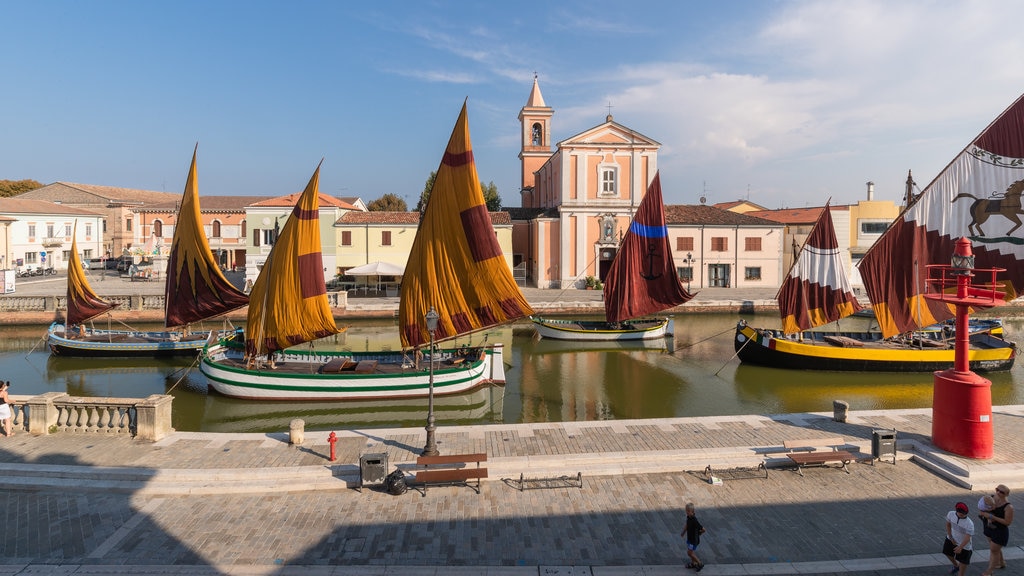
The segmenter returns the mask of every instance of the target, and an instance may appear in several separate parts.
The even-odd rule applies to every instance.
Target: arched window
[[[532,127],[532,135],[531,142],[533,146],[541,146],[543,141],[542,125],[539,123],[535,123]]]
[[[221,222],[218,220],[213,220],[211,228],[211,238],[221,238]]]
[[[241,228],[241,237],[243,238],[247,237],[247,224],[245,220],[242,220],[240,224]]]
[[[159,238],[163,238],[163,224],[161,220],[153,220],[153,235]]]

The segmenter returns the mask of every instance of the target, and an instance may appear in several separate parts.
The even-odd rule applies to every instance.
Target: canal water
[[[769,369],[742,364],[734,357],[733,332],[738,316],[734,314],[696,314],[676,316],[676,338],[634,345],[570,343],[537,338],[530,322],[515,323],[472,337],[506,344],[506,386],[486,387],[465,395],[434,398],[437,424],[524,423],[832,411],[833,400],[845,400],[853,410],[931,407],[933,374],[816,372]],[[180,431],[231,432],[286,432],[292,419],[301,418],[311,430],[381,427],[413,427],[425,424],[427,399],[392,401],[314,402],[258,402],[234,400],[208,391],[205,379],[191,359],[165,361],[56,358],[50,355],[43,340],[45,327],[7,327],[0,327],[0,379],[12,381],[11,394],[20,395],[57,391],[88,397],[145,397],[151,394],[173,394],[173,426]],[[343,334],[318,342],[318,346],[353,350],[400,349],[395,321],[354,321]],[[1012,371],[991,374],[993,404],[1024,404],[1024,366],[1019,360]],[[754,326],[778,327],[778,318],[770,316],[742,316]],[[1024,333],[1024,320],[1016,319],[1005,322],[1008,339]]]

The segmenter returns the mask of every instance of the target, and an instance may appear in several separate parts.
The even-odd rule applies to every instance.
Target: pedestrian
[[[1009,537],[1009,526],[1013,520],[1013,506],[1008,500],[1009,488],[1002,484],[996,487],[996,492],[994,496],[992,510],[980,513],[987,523],[986,535],[989,541],[990,560],[987,568],[982,576],[991,576],[994,570],[1006,567],[1005,560],[1003,554],[1003,548],[1007,545]]]
[[[703,569],[704,565],[699,559],[696,552],[700,542],[700,536],[705,533],[705,529],[695,515],[695,510],[693,502],[685,504],[686,521],[681,535],[686,542],[687,548],[687,554],[690,560],[686,567],[693,569],[699,572]]]
[[[12,422],[12,412],[8,395],[8,389],[10,385],[10,381],[0,381],[0,421],[2,425],[4,436],[13,436],[14,432]]]
[[[946,514],[946,535],[943,546],[943,554],[949,558],[952,564],[951,574],[965,575],[973,553],[971,540],[975,530],[973,521],[969,517],[969,506],[963,502],[957,502],[954,509]]]

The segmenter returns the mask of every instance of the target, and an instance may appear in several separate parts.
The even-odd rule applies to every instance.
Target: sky
[[[909,169],[921,190],[1001,112],[1024,92],[1024,3],[1012,0],[942,1],[665,1],[455,2],[424,0],[404,2],[178,0],[174,1],[0,1],[0,74],[0,179],[71,182],[181,193],[196,143],[200,195],[283,195],[301,190],[322,158],[321,192],[371,201],[392,192],[413,207],[431,171],[436,170],[463,102],[467,103],[472,142],[480,181],[496,183],[505,207],[520,206],[519,112],[527,100],[536,73],[546,104],[553,108],[552,142],[562,141],[602,123],[609,111],[617,122],[661,143],[658,161],[666,204],[748,200],[771,209],[855,203],[866,198],[866,182],[875,182],[875,199],[901,201]]]

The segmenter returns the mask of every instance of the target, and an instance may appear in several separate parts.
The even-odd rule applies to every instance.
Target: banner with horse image
[[[1024,290],[1024,267],[1018,264],[1024,256],[1024,233],[1021,195],[1024,190],[1024,99],[1022,95],[965,148],[921,193],[866,254],[859,265],[862,280],[884,336],[890,336],[952,318],[955,312],[947,305],[924,298],[929,265],[950,263],[956,240],[964,236],[971,242],[976,268],[1004,268],[998,279],[1008,302]]]

